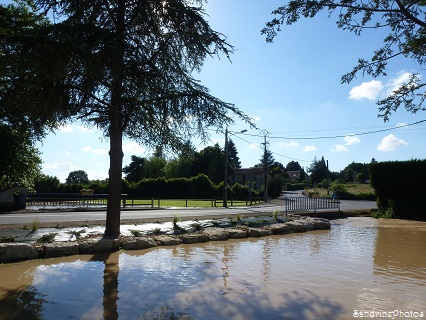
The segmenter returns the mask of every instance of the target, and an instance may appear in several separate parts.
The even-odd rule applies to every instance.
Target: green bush
[[[287,187],[287,191],[293,191],[304,190],[305,186],[305,183],[297,183],[289,184],[288,182]]]
[[[426,219],[426,200],[423,193],[423,184],[426,179],[426,160],[412,160],[402,162],[396,161],[390,162],[372,163],[370,167],[371,178],[371,182],[377,196],[378,206],[382,211],[392,207],[395,217],[421,219]]]

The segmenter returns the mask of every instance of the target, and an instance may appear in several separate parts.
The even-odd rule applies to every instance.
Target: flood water
[[[142,251],[125,251],[103,255],[84,255],[0,265],[0,319],[178,319],[296,319],[354,319],[362,316],[372,318],[417,319],[426,318],[426,223],[395,220],[377,220],[370,218],[350,218],[333,221],[332,230],[256,238],[154,248]]]

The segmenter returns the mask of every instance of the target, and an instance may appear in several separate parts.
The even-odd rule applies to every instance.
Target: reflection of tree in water
[[[6,319],[10,320],[19,319],[42,319],[43,303],[46,303],[45,296],[39,292],[32,285],[25,290],[13,291],[15,290],[9,290],[5,293],[4,298],[0,299],[0,319]]]
[[[247,286],[238,299],[227,300],[226,305],[222,305],[220,301],[213,303],[208,299],[208,295],[200,294],[194,296],[191,307],[191,316],[195,319],[208,319],[213,315],[218,319],[235,319],[239,318],[248,320],[251,319],[278,319],[329,320],[346,319],[348,314],[340,304],[326,297],[319,296],[307,290],[299,291],[293,291],[289,293],[281,293],[274,297],[274,300],[283,300],[278,304],[273,302],[269,294],[259,291],[255,288],[251,288]],[[218,294],[214,292],[209,292],[214,296]]]

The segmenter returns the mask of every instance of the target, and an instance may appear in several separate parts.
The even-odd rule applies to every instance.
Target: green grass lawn
[[[311,192],[318,191],[320,196],[324,197],[325,196],[331,196],[333,188],[343,191],[339,193],[341,193],[342,199],[359,198],[359,200],[365,199],[366,200],[372,200],[374,197],[374,190],[370,184],[350,183],[341,184],[337,185],[333,184],[331,185],[329,194],[327,194],[327,189],[323,188],[310,189],[306,190],[306,193]]]
[[[214,201],[210,200],[192,200],[170,199],[160,199],[160,205],[158,199],[154,199],[154,207],[210,207],[214,207]],[[138,199],[133,201],[133,205],[138,206],[142,205],[151,206],[151,200],[140,200]],[[233,201],[231,204],[231,200],[228,200],[228,207],[232,205],[233,206],[246,206],[246,201]],[[217,207],[223,207],[223,202],[217,199],[216,204]],[[132,205],[132,200],[127,199],[126,203],[127,207]]]

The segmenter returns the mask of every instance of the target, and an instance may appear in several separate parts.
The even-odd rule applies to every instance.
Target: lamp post
[[[224,181],[223,200],[223,207],[228,207],[227,204],[228,184],[228,128],[226,128],[225,133],[225,145],[224,149],[225,155],[225,170]],[[243,130],[239,132],[237,133],[243,133],[247,131],[248,130]]]

